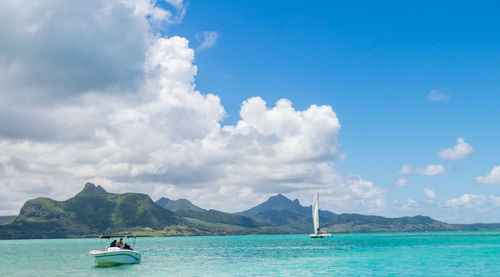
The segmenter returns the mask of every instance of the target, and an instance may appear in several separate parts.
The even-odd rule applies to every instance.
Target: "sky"
[[[0,201],[0,216],[17,214],[25,200],[41,196],[64,201],[80,191],[86,182],[92,182],[114,193],[133,192],[147,193],[155,200],[165,196],[171,199],[185,198],[202,207],[234,212],[247,209],[278,193],[310,206],[315,191],[320,193],[321,208],[338,213],[361,213],[394,217],[424,215],[452,223],[500,222],[500,109],[500,32],[499,4],[493,1],[458,3],[454,1],[385,2],[353,1],[346,3],[339,1],[265,1],[99,0],[72,2],[57,0],[37,2],[7,0],[0,4]]]

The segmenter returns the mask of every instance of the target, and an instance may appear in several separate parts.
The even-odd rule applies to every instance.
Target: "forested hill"
[[[90,237],[108,233],[129,233],[146,236],[192,235],[246,234],[307,233],[313,232],[310,206],[302,206],[298,200],[291,200],[281,194],[270,197],[267,201],[245,211],[233,214],[215,210],[206,210],[193,204],[188,199],[172,200],[163,197],[155,203],[148,195],[137,193],[116,194],[108,192],[101,187],[88,182],[81,191],[73,197],[62,202],[42,197],[29,200],[23,205],[18,216],[0,216],[0,239],[28,238]],[[449,224],[424,216],[389,218],[379,216],[355,214],[336,214],[330,211],[320,210],[320,225],[323,230],[335,233],[348,232],[385,232],[479,230],[500,230],[500,224]]]
[[[87,182],[81,192],[66,201],[58,201],[42,197],[37,198],[27,201],[21,209],[19,215],[0,225],[0,238],[48,238],[55,237],[88,236],[105,233],[112,232],[145,228],[159,229],[165,226],[182,224],[183,220],[173,212],[163,209],[151,200],[148,195],[136,193],[115,194],[106,192],[102,187]]]

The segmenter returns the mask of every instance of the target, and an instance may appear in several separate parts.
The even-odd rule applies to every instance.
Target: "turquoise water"
[[[431,233],[343,234],[324,239],[311,239],[306,235],[268,235],[246,236],[137,238],[136,250],[142,253],[142,264],[108,267],[95,267],[93,259],[88,253],[91,249],[100,249],[98,239],[0,240],[0,276],[334,276],[472,276],[500,276],[500,232],[439,232]]]

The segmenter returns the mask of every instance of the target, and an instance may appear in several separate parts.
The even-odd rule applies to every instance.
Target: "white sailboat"
[[[318,192],[316,192],[314,198],[312,208],[312,213],[314,230],[314,234],[310,234],[311,239],[312,238],[322,238],[331,236],[332,235],[327,232],[322,232],[320,231],[319,218],[319,196]]]

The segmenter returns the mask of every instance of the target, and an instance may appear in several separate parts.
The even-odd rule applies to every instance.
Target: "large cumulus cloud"
[[[343,175],[335,171],[333,162],[341,156],[337,138],[341,125],[332,107],[314,105],[303,111],[295,110],[291,101],[283,98],[271,106],[262,97],[254,97],[242,102],[239,121],[234,125],[221,125],[226,115],[218,96],[197,92],[195,83],[197,68],[194,64],[194,53],[186,39],[179,37],[160,37],[157,28],[164,28],[166,24],[177,23],[184,15],[185,5],[180,1],[168,1],[174,7],[170,11],[157,3],[124,0],[79,2],[51,1],[38,2],[36,7],[19,1],[5,2],[0,17],[6,24],[0,24],[0,35],[9,39],[0,49],[0,175],[0,214],[14,214],[27,198],[42,195],[62,200],[76,193],[85,181],[93,181],[114,192],[135,191],[148,193],[154,197],[185,197],[204,207],[235,211],[247,208],[275,193],[282,192],[310,203],[313,191],[320,191],[323,201],[321,206],[338,211],[375,211],[384,205],[385,191],[357,175]]]

